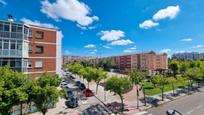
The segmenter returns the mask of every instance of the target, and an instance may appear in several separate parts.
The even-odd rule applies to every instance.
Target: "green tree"
[[[37,83],[38,85],[34,87],[32,93],[33,91],[34,102],[38,110],[42,112],[43,115],[47,112],[48,108],[55,105],[58,100],[58,98],[60,93],[61,92],[57,90],[57,88],[59,85],[61,80],[60,79],[57,75],[49,75],[48,73],[44,73],[44,74],[40,76],[40,77],[37,81]]]
[[[117,93],[115,94],[119,95],[119,96],[121,100],[121,110],[123,113],[124,107],[124,101],[123,101],[124,99],[122,94],[126,91],[132,87],[131,82],[127,77],[122,77],[120,78],[116,76],[112,76],[114,77],[109,78],[106,82],[105,86],[106,90],[110,90],[112,92]]]
[[[105,71],[101,68],[97,69],[96,68],[94,75],[93,74],[93,79],[96,83],[96,93],[97,95],[99,83],[104,79],[107,78],[107,74],[108,73],[104,72]]]
[[[137,101],[137,108],[139,108],[139,87],[138,89],[139,86],[142,87],[142,81],[144,80],[144,76],[143,73],[136,69],[132,69],[134,70],[131,70],[129,74],[130,80],[131,80],[133,85],[135,85],[136,89]]]
[[[174,83],[175,85],[177,81],[175,77],[172,77],[168,78],[169,85],[170,84],[171,84],[173,92],[173,96],[175,96],[175,87]]]
[[[158,74],[160,75],[156,75],[152,78],[155,79],[152,81],[155,81],[156,85],[161,89],[162,97],[162,102],[164,99],[164,89],[166,84],[168,84],[167,76],[166,78],[164,75]]]
[[[84,71],[83,76],[86,80],[88,84],[88,89],[89,87],[89,83],[93,80],[93,76],[95,72],[95,70],[91,67],[86,67]]]
[[[178,72],[178,68],[179,70],[178,65],[176,62],[171,62],[173,63],[170,63],[169,67],[173,72],[174,77],[176,77],[176,76]]]
[[[29,78],[21,73],[17,72],[16,72],[8,68],[10,67],[6,66],[0,69],[0,91],[1,89],[0,98],[0,113],[2,113],[4,115],[10,115],[12,113],[11,109],[14,105],[18,105],[21,104],[21,115],[22,113],[22,103],[27,101],[28,97],[28,95],[29,94],[25,93],[26,88],[25,86],[27,82],[26,82],[28,79]]]
[[[186,75],[186,70],[187,72],[188,67],[186,63],[187,62],[183,62],[180,67],[179,70],[183,77]]]
[[[194,90],[193,85],[194,80],[196,83],[197,81],[197,83],[199,87],[199,82],[202,78],[203,76],[200,68],[196,67],[192,68],[191,68],[187,70],[187,75],[190,88],[191,86]]]

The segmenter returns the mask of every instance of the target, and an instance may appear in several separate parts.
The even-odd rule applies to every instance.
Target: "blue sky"
[[[50,27],[55,27],[60,29],[63,33],[62,49],[64,55],[81,55],[104,56],[118,55],[152,50],[158,52],[166,52],[170,55],[175,52],[194,51],[204,52],[204,1],[202,0],[127,0],[104,0],[0,0],[0,19],[6,19],[8,14],[12,14],[15,18],[16,21]]]

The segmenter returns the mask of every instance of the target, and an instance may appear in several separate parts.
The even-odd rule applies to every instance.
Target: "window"
[[[5,39],[4,44],[3,48],[4,47],[3,49],[9,49],[9,44]]]
[[[39,60],[37,61],[35,61],[35,67],[38,68],[42,68],[43,66],[43,61]]]
[[[9,25],[4,25],[4,31],[9,31],[10,29]]]
[[[44,35],[44,33],[40,31],[38,31],[37,30],[36,35],[35,37],[39,39],[43,39]]]
[[[32,37],[32,29],[29,29],[29,37]]]
[[[0,31],[3,31],[3,25],[4,24],[0,23]]]
[[[0,49],[2,49],[2,41],[0,41]]]
[[[12,25],[12,32],[16,32],[17,31],[16,26],[17,25]]]
[[[17,28],[17,32],[22,32],[22,26],[18,26]]]
[[[15,41],[11,41],[10,48],[10,49],[14,49],[12,50],[16,49],[16,42]]]
[[[44,48],[42,47],[44,46],[36,46],[36,53],[43,53]]]
[[[27,66],[28,68],[32,68],[32,61],[30,60],[28,60],[28,65]]]
[[[29,53],[32,53],[32,47],[33,46],[29,45]]]

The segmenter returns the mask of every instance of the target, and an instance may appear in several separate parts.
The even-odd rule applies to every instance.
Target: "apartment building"
[[[204,59],[204,53],[194,52],[186,52],[182,53],[176,53],[172,55],[173,60],[174,59],[187,60],[195,60]]]
[[[61,66],[61,31],[57,30],[57,29],[41,27],[15,22],[14,21],[10,19],[11,20],[0,20],[0,67],[7,65],[9,65],[12,69],[34,76],[36,76],[45,72],[54,73],[60,74]]]
[[[115,62],[117,66],[117,67],[121,73],[123,73],[127,72],[127,70],[135,69],[146,70],[150,72],[156,71],[160,71],[168,69],[168,59],[167,54],[164,53],[160,54],[156,54],[155,52],[151,51],[149,52],[144,52],[133,54],[128,55],[114,56],[111,57]],[[106,58],[108,58],[107,56]]]
[[[79,62],[85,60],[89,60],[97,58],[93,56],[63,56],[63,64],[69,64],[70,63]]]

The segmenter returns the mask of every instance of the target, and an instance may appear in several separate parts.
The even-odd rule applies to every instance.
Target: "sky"
[[[158,53],[167,53],[169,56],[174,53],[183,52],[189,52],[193,51],[200,52],[204,52],[204,0],[0,0],[0,19],[7,19],[7,15],[10,14],[14,16],[15,21],[42,26],[60,29],[63,35],[62,42],[62,49],[63,55],[95,56],[110,56],[115,55],[130,54],[147,51],[154,51]]]

